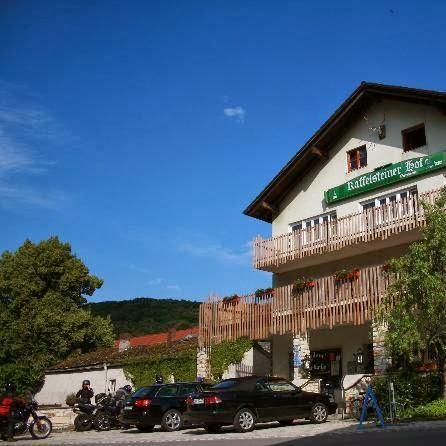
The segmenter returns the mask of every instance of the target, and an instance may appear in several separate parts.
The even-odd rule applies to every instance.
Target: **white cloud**
[[[163,278],[159,277],[152,279],[147,282],[148,287],[149,286],[153,286],[160,285],[164,280]]]
[[[225,116],[229,118],[234,119],[238,122],[243,123],[245,119],[246,114],[246,110],[242,107],[240,106],[236,106],[234,107],[230,107],[224,108],[223,112]]]
[[[197,243],[187,241],[180,243],[179,248],[181,251],[199,257],[208,257],[224,263],[241,264],[248,264],[251,256],[251,244],[249,243],[245,244],[240,250],[235,250],[230,248],[224,247],[219,243],[215,242],[205,243]]]
[[[0,183],[0,193],[1,203],[3,207],[8,207],[7,202],[16,202],[29,205],[32,205],[48,209],[60,209],[68,204],[70,200],[70,196],[61,191],[53,190],[37,191],[32,188],[9,185],[4,185]]]
[[[170,290],[179,290],[182,288],[178,285],[173,284],[171,285],[167,285],[166,288]]]
[[[66,143],[67,139],[49,112],[26,100],[19,100],[20,88],[4,82],[0,81],[0,195],[3,205],[8,205],[14,202],[55,209],[67,202],[69,197],[64,191],[44,189],[40,186],[32,187],[20,185],[20,179],[28,179],[32,176],[45,174],[54,161],[45,158],[49,155],[43,153],[37,149],[43,145],[47,148],[56,143]]]
[[[128,268],[142,274],[148,274],[150,273],[150,269],[149,269],[135,265],[136,264],[127,264]]]

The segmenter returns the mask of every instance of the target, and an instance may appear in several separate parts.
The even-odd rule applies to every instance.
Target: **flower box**
[[[360,271],[358,267],[350,271],[344,270],[338,271],[340,272],[335,273],[335,279],[337,283],[341,283],[345,281],[351,281],[359,279],[360,275]]]
[[[313,280],[301,277],[297,279],[296,280],[293,285],[293,293],[295,296],[298,295],[304,291],[312,288],[315,287],[315,283]]]
[[[274,295],[274,289],[272,288],[268,288],[264,289],[257,289],[255,292],[255,297],[259,298],[268,296],[269,295]]]
[[[240,302],[240,298],[238,295],[234,295],[232,296],[224,297],[222,301],[224,305],[235,305]]]

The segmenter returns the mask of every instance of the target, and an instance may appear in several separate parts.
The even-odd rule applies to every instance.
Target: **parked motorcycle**
[[[87,404],[79,402],[80,403],[75,403],[73,407],[73,411],[78,414],[74,420],[74,426],[76,431],[87,431],[92,429],[96,415],[97,411],[97,407],[92,404]]]
[[[28,431],[34,439],[45,439],[52,433],[52,422],[46,417],[37,415],[38,404],[34,399],[28,402],[27,402],[25,406],[16,410],[15,413],[14,435],[23,435]],[[0,428],[1,439],[6,440],[7,424],[7,420],[4,420]]]
[[[118,421],[118,417],[121,411],[121,406],[117,404],[116,400],[111,395],[107,395],[102,399],[100,400],[94,422],[94,426],[97,430],[101,431],[105,431],[109,430],[113,428],[120,428],[122,424]]]
[[[131,425],[122,423],[119,420],[119,416],[125,404],[125,400],[122,400],[122,398],[118,398],[109,394],[102,398],[100,402],[98,403],[98,407],[94,423],[95,428],[100,431],[107,431],[114,428],[121,429],[129,429]]]

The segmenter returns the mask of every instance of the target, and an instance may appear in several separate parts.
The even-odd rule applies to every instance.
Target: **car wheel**
[[[169,432],[176,431],[180,430],[182,426],[182,414],[178,410],[174,409],[169,409],[171,410],[166,411],[162,417],[161,422],[162,429]]]
[[[315,404],[314,404],[311,410],[310,418],[311,422],[319,424],[320,423],[326,422],[328,415],[328,410],[324,403],[317,403]]]
[[[279,420],[280,425],[285,426],[289,426],[293,424],[294,423],[294,419],[291,419],[287,420]]]
[[[207,432],[210,433],[219,433],[221,430],[221,425],[217,424],[205,424],[204,426]]]
[[[154,425],[140,424],[135,425],[140,432],[144,432],[149,433],[147,432],[152,432],[154,428]]]
[[[246,408],[242,408],[244,409],[239,410],[235,416],[234,421],[234,426],[237,432],[243,433],[252,431],[254,429],[255,421],[255,415],[252,410]]]

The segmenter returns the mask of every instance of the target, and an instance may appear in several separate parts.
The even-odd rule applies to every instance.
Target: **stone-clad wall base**
[[[373,342],[373,349],[374,371],[376,375],[384,375],[391,364],[391,358],[387,354],[385,350],[384,339],[387,328],[381,325],[373,324],[372,330]]]
[[[58,407],[56,408],[44,408],[38,411],[39,415],[46,416],[51,420],[53,426],[53,430],[59,430],[74,429],[74,418],[78,415],[73,412],[72,408],[68,407]]]
[[[306,374],[302,366],[302,362],[305,358],[309,358],[310,354],[309,340],[309,336],[308,335],[304,336],[299,336],[293,339],[293,355],[295,364],[294,365],[294,377],[293,381],[299,381],[306,378]]]
[[[209,357],[207,351],[204,349],[198,349],[197,354],[197,377],[206,378],[210,378],[210,372]]]

